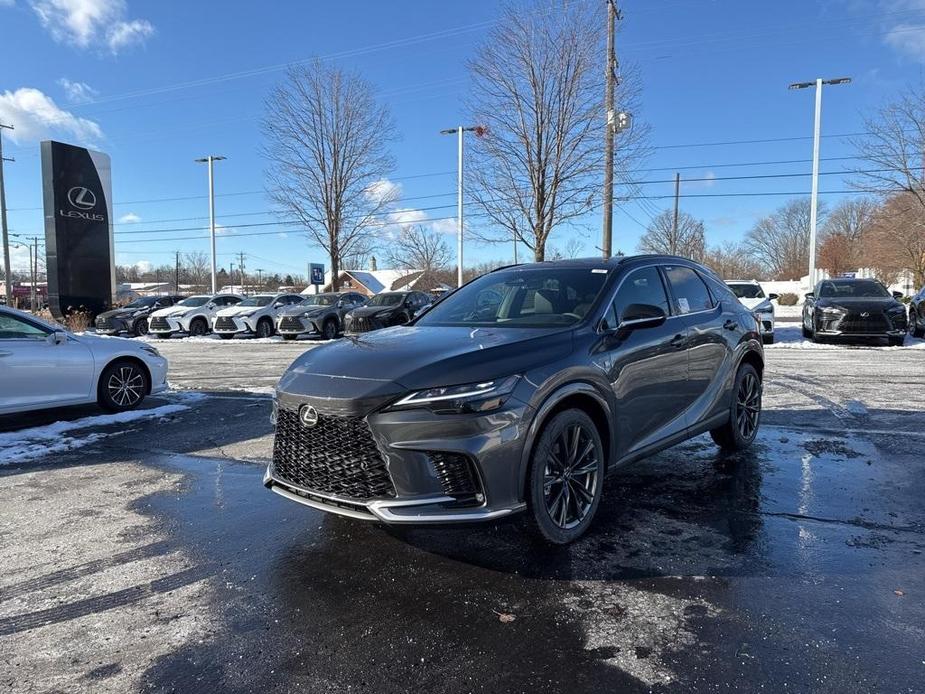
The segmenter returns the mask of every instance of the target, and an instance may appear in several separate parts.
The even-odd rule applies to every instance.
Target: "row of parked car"
[[[384,292],[369,298],[355,291],[345,291],[307,295],[287,293],[277,294],[262,294],[245,297],[234,294],[201,295],[188,297],[170,295],[140,298],[123,307],[100,314],[94,323],[97,333],[115,335],[126,333],[136,336],[151,335],[162,339],[181,334],[196,336],[214,333],[224,339],[230,339],[237,335],[268,337],[277,334],[290,341],[302,335],[333,339],[343,333],[354,334],[406,323],[432,304],[432,299],[427,293],[416,291]]]

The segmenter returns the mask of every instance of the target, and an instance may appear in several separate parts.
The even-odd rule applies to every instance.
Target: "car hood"
[[[767,305],[771,305],[770,301],[766,298],[740,298],[739,301],[742,305],[750,309],[755,309],[760,306]]]
[[[194,309],[194,307],[184,306],[173,306],[170,307],[159,309],[151,314],[151,317],[163,317],[180,316]]]
[[[84,332],[77,334],[68,332],[69,336],[94,351],[116,351],[123,352],[125,351],[142,352],[146,343],[131,339],[120,337],[98,335]]]
[[[815,305],[820,308],[840,308],[852,312],[880,312],[892,308],[904,306],[895,299],[891,297],[883,297],[881,298],[821,298],[817,300]]]
[[[216,315],[220,317],[230,317],[249,314],[256,312],[263,311],[271,307],[265,306],[260,307],[256,306],[232,306],[218,311]]]
[[[398,326],[342,339],[308,351],[295,360],[279,381],[278,389],[281,399],[286,394],[306,397],[336,410],[354,406],[367,412],[386,399],[411,390],[484,381],[524,372],[566,356],[572,350],[572,330],[552,329],[487,328],[412,326]]]
[[[292,317],[323,313],[333,307],[329,306],[315,306],[317,305],[300,306],[296,305],[282,310],[279,312],[281,316],[287,316]]]
[[[350,313],[352,317],[370,317],[384,313],[391,313],[401,309],[401,305],[397,306],[364,306],[353,309]]]
[[[122,308],[108,311],[101,313],[96,316],[97,319],[104,318],[102,319],[119,318],[126,318],[131,317],[134,312],[139,310],[146,311],[149,309],[126,309]]]

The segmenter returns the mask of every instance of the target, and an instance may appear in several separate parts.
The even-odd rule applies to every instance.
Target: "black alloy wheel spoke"
[[[598,483],[598,461],[593,437],[579,424],[574,424],[561,433],[548,450],[544,478],[544,494],[547,513],[554,523],[564,530],[579,524],[587,516],[594,501]]]

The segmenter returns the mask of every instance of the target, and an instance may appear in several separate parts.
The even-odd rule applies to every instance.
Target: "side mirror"
[[[664,323],[667,317],[663,309],[655,305],[639,304],[631,304],[623,311],[623,316],[619,324],[618,329],[634,329],[655,327]]]
[[[779,299],[779,294],[774,293],[770,293],[767,298],[771,301]]]
[[[894,291],[893,290],[892,295],[892,296],[898,300],[901,300],[904,296],[902,292]]]
[[[216,308],[216,305],[213,303],[209,303],[207,306],[207,308],[211,310]]]
[[[51,333],[49,333],[46,339],[49,344],[54,345],[64,344],[67,340],[67,333],[58,330]]]
[[[803,296],[807,299],[811,299],[816,297],[815,296],[813,292],[808,292],[810,293],[807,293]]]

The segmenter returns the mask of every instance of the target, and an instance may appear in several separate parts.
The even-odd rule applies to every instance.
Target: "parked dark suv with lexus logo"
[[[907,329],[907,317],[905,305],[899,300],[903,295],[897,291],[892,293],[879,281],[872,279],[828,279],[819,282],[811,293],[806,294],[802,315],[802,333],[816,343],[826,340],[850,340],[862,338],[886,338],[892,346],[904,345]]]
[[[449,523],[492,520],[525,510],[541,535],[555,544],[573,541],[587,529],[601,501],[607,472],[707,431],[723,449],[743,449],[755,440],[761,413],[763,350],[756,320],[714,273],[686,259],[666,256],[638,256],[608,260],[569,260],[508,267],[486,274],[462,287],[408,325],[382,329],[321,346],[300,356],[279,380],[274,405],[276,428],[273,459],[263,480],[266,486],[292,501],[353,518],[400,524]]]

